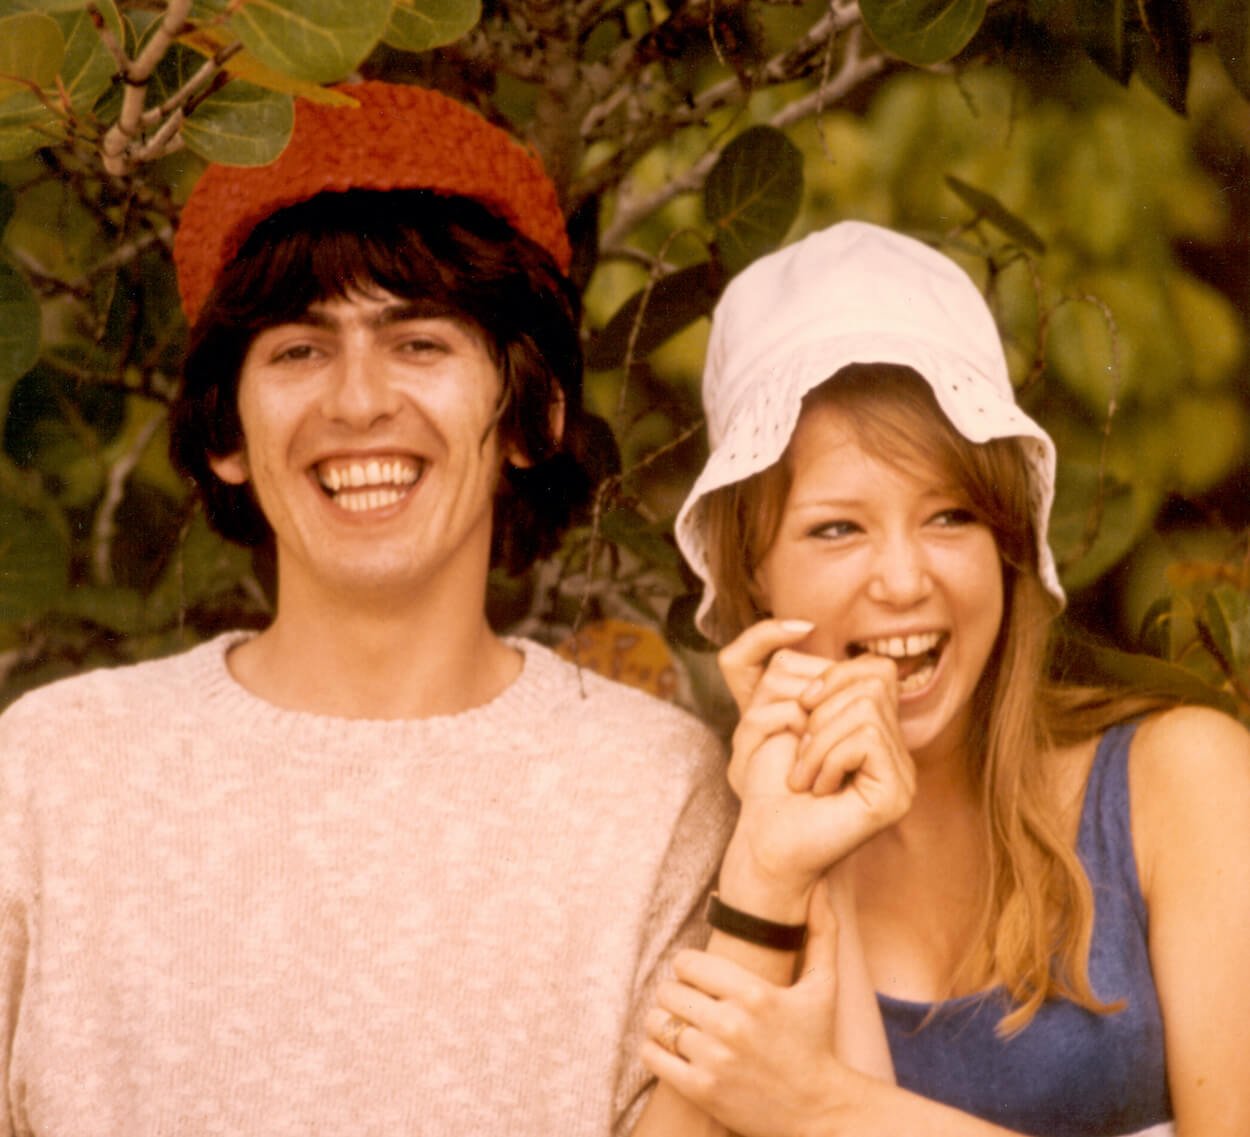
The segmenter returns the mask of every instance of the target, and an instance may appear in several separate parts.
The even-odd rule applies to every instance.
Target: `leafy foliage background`
[[[1021,400],[1057,437],[1062,463],[1053,540],[1071,598],[1066,667],[1170,684],[1250,716],[1250,0],[300,0],[0,0],[0,702],[63,673],[170,651],[229,626],[263,624],[272,603],[272,566],[213,537],[165,458],[166,407],[176,389],[185,335],[168,252],[180,205],[207,160],[243,165],[272,161],[290,133],[293,97],[343,98],[325,86],[358,75],[439,86],[516,132],[540,153],[563,195],[585,300],[590,403],[611,422],[617,450],[595,508],[557,556],[522,579],[494,578],[490,603],[496,624],[556,643],[621,625],[663,631],[678,665],[659,687],[715,713],[718,691],[691,620],[693,583],[669,537],[672,516],[704,456],[697,384],[709,312],[726,280],[763,252],[816,227],[850,216],[892,225],[938,243],[983,282],[1004,331]]]

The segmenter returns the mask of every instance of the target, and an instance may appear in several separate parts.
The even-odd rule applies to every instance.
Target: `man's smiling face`
[[[452,574],[483,581],[488,563],[493,502],[502,460],[496,428],[501,379],[480,331],[452,316],[380,291],[317,302],[301,318],[262,330],[251,343],[240,372],[237,398],[245,443],[238,452],[212,459],[215,474],[233,484],[249,483],[276,537],[280,591],[346,590],[355,595],[399,596]]]

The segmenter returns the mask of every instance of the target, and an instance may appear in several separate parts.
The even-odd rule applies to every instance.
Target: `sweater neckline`
[[[322,738],[376,740],[382,735],[408,739],[462,734],[467,730],[515,730],[518,723],[550,713],[552,702],[567,681],[566,666],[554,652],[531,640],[506,636],[503,641],[523,655],[522,667],[516,678],[490,701],[466,710],[421,718],[376,719],[328,715],[282,707],[265,700],[240,683],[231,672],[226,658],[231,650],[256,633],[237,630],[223,633],[189,650],[184,657],[190,681],[209,714],[230,723],[239,731],[258,731],[313,743]]]

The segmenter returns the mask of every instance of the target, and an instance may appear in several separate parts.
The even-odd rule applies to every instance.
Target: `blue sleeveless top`
[[[1059,999],[1047,1002],[1023,1031],[1006,1040],[995,1036],[995,1025],[1010,1006],[1003,989],[940,1002],[931,1021],[923,1022],[934,1006],[878,995],[899,1085],[1016,1131],[1048,1137],[1117,1137],[1171,1120],[1172,1110],[1167,1084],[1162,1020],[1148,955],[1147,918],[1131,837],[1127,755],[1136,724],[1128,722],[1109,729],[1099,741],[1082,807],[1077,850],[1094,892],[1095,914],[1089,969],[1092,987],[1102,1001],[1125,1001],[1125,1009],[1101,1016]]]

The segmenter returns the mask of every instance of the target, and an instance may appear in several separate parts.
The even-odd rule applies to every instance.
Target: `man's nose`
[[[399,409],[400,397],[398,389],[388,377],[386,368],[367,351],[354,349],[341,351],[329,367],[323,408],[327,417],[359,430],[367,430],[378,422],[394,415]]]

